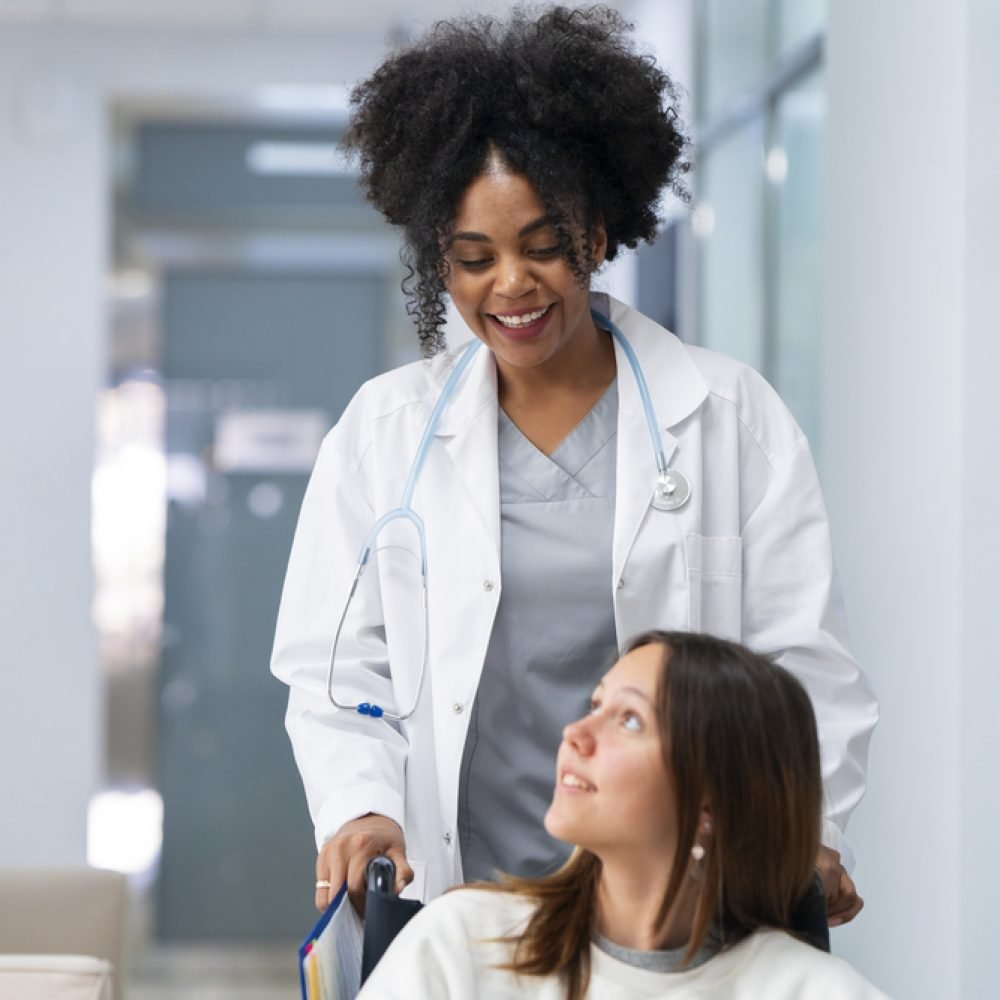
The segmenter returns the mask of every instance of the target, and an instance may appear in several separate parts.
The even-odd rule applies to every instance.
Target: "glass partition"
[[[700,168],[699,196],[693,222],[698,243],[698,276],[699,342],[705,346],[735,357],[759,369],[763,366],[765,355],[763,320],[763,179],[764,137],[760,120],[751,123],[718,145]]]
[[[696,342],[748,362],[774,384],[805,431],[819,460],[820,443],[822,315],[822,160],[825,105],[822,66],[826,0],[707,0],[696,5],[697,107],[695,202],[685,259],[693,274],[682,328]]]
[[[772,0],[705,0],[700,6],[698,97],[699,119],[703,122],[710,121],[723,113],[732,102],[755,89],[768,70],[771,24],[769,13]]]
[[[817,451],[819,445],[821,364],[822,316],[822,259],[820,235],[822,228],[822,186],[824,93],[821,73],[818,69],[782,96],[776,105],[773,138],[767,159],[773,209],[774,248],[771,280],[773,292],[773,340],[771,377]]]
[[[826,0],[777,0],[775,11],[777,50],[779,56],[792,52],[796,48],[822,32],[826,22]]]

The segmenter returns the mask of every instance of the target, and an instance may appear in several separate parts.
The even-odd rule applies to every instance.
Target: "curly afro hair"
[[[506,21],[479,16],[439,22],[419,41],[396,52],[351,93],[352,115],[343,143],[359,155],[364,195],[391,223],[404,228],[403,260],[410,272],[403,285],[425,356],[441,350],[449,230],[463,192],[495,156],[528,179],[553,219],[561,250],[574,274],[585,285],[594,264],[585,240],[581,262],[577,234],[589,234],[601,223],[607,232],[606,259],[613,259],[619,248],[656,238],[658,197],[665,186],[686,201],[687,139],[677,115],[678,89],[650,57],[634,51],[627,36],[633,27],[606,5],[573,10],[558,5],[538,15],[517,7]]]

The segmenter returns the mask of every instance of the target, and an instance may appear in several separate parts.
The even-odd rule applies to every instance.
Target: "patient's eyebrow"
[[[626,685],[619,689],[621,691],[633,693],[651,705],[653,704],[652,700],[647,693],[635,686],[631,685]]]
[[[652,706],[654,701],[646,692],[634,685],[626,684],[612,690],[611,694],[619,694],[625,692],[633,694],[639,697]],[[605,688],[604,681],[597,684],[593,692],[592,697],[604,692]]]

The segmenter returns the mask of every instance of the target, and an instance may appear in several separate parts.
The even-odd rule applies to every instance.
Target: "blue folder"
[[[300,981],[302,1000],[354,1000],[360,988],[362,955],[363,925],[347,898],[345,883],[298,949]]]

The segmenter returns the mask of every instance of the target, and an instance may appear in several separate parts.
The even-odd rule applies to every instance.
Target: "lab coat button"
[[[494,588],[494,582],[488,578],[483,581],[483,589],[488,592],[492,591]]]
[[[456,714],[462,714],[464,707],[462,703],[455,702],[452,707],[452,711]]]
[[[450,845],[452,841],[452,836],[450,832],[445,832],[443,836],[443,841],[444,839],[445,844]]]
[[[623,578],[619,578],[617,582],[617,589],[619,590],[623,589],[625,583]]]

